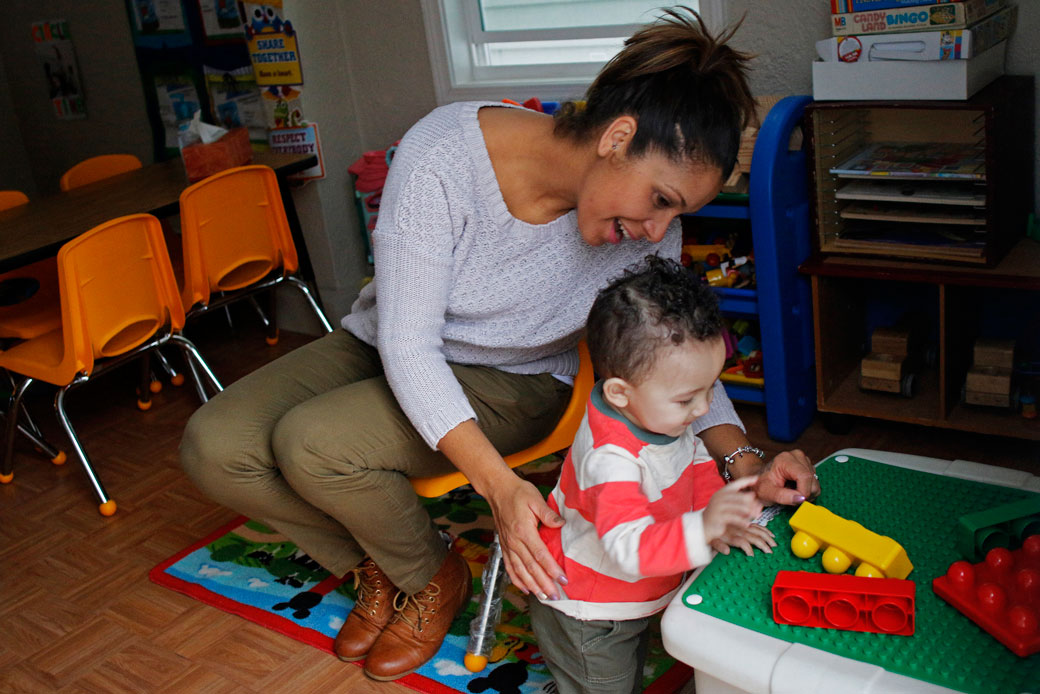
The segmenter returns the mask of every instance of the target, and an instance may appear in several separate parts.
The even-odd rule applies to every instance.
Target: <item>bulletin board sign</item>
[[[42,65],[48,94],[56,117],[63,120],[70,119],[82,119],[86,117],[86,109],[81,78],[71,38],[67,21],[62,20],[34,22],[31,26],[31,36],[34,43],[35,51]]]
[[[319,161],[315,166],[288,177],[293,180],[305,181],[324,178],[325,174],[323,159],[318,134],[317,124],[310,123],[302,127],[294,128],[286,128],[271,130],[268,135],[270,148],[272,152],[315,155]]]
[[[297,43],[297,38],[290,22],[281,17],[281,2],[263,4],[243,3],[246,15],[245,31],[248,49],[258,85],[262,87],[272,85],[299,85],[303,83],[302,70]]]

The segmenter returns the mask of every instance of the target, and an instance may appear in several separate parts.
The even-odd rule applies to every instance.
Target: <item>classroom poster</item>
[[[302,127],[273,130],[269,132],[269,140],[271,151],[275,152],[301,154],[312,154],[317,156],[318,163],[313,167],[288,177],[293,180],[310,180],[324,178],[325,174],[322,154],[318,134],[317,124],[311,123]]]
[[[205,35],[208,40],[240,40],[242,36],[242,25],[238,5],[238,0],[198,0],[199,8]]]
[[[276,85],[298,85],[303,83],[301,63],[297,43],[297,38],[290,22],[282,17],[282,0],[269,0],[266,4],[244,3],[245,17],[244,29],[247,39],[247,44],[257,83],[261,86]]]
[[[60,119],[81,119],[86,117],[85,101],[78,66],[70,37],[68,23],[64,20],[34,22],[31,26],[31,34],[37,56],[41,62],[46,82],[47,92],[55,114]]]
[[[212,122],[230,130],[235,127],[247,127],[250,139],[254,144],[262,144],[265,150],[268,141],[266,109],[255,81],[252,68],[247,65],[236,69],[228,71],[205,66],[204,71],[207,89],[212,107]]]
[[[132,0],[137,31],[142,34],[165,33],[176,33],[185,31],[186,27],[182,9],[181,0]]]
[[[163,126],[165,147],[174,150],[178,150],[178,133],[181,125],[191,121],[195,112],[201,109],[198,92],[190,75],[169,74],[171,75],[157,75],[154,81],[158,103],[159,115]]]
[[[139,47],[160,50],[176,47],[190,46],[192,41],[181,0],[127,0],[128,11],[131,18],[131,31],[135,45]]]

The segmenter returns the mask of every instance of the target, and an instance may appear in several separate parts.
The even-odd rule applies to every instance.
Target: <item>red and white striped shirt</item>
[[[544,603],[580,620],[621,620],[641,618],[664,609],[682,582],[685,571],[708,563],[714,554],[704,538],[702,511],[712,494],[724,485],[714,461],[691,427],[678,438],[644,431],[604,402],[600,382],[590,397],[585,416],[561,470],[561,477],[547,503],[567,521],[562,528],[543,527],[540,534],[568,578],[567,586],[560,586],[560,599]]]

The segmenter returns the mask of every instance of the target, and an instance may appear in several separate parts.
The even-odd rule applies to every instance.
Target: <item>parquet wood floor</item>
[[[20,442],[16,452],[15,481],[0,488],[0,689],[3,694],[120,694],[125,693],[264,694],[397,694],[412,691],[400,685],[367,680],[360,669],[303,644],[150,583],[146,574],[154,565],[237,515],[209,501],[188,482],[177,465],[177,447],[184,423],[198,403],[190,386],[163,388],[147,413],[135,409],[135,368],[131,366],[72,392],[69,398],[70,415],[107,488],[120,507],[115,517],[102,518],[77,462],[55,467]],[[1040,451],[1027,442],[860,420],[848,436],[830,436],[817,421],[795,444],[816,460],[843,446],[888,449],[946,458],[962,458],[1040,472]],[[253,315],[236,316],[237,334],[214,315],[189,332],[225,384],[311,338],[284,332],[278,346],[267,347]],[[50,407],[53,392],[41,387],[29,401],[42,427],[55,444],[65,448]],[[768,440],[762,408],[739,406],[754,443],[774,453],[790,446]]]

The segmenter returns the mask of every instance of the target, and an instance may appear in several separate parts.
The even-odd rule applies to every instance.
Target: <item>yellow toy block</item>
[[[788,522],[795,532],[791,542],[792,553],[801,558],[807,559],[815,555],[820,548],[824,548],[822,563],[825,571],[835,574],[845,573],[853,563],[858,563],[855,575],[904,579],[914,569],[903,547],[889,537],[880,535],[855,522],[843,518],[824,508],[804,501]]]

